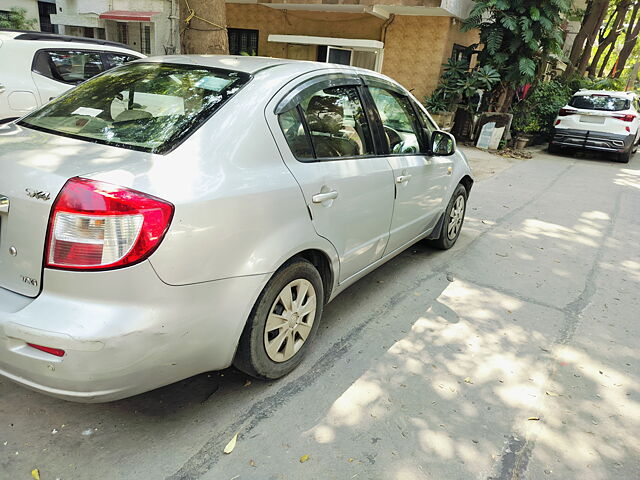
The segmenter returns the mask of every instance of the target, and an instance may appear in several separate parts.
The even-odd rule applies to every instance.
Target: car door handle
[[[401,175],[397,177],[396,178],[396,183],[400,184],[408,181],[411,179],[412,175],[408,174],[409,175]]]
[[[8,213],[10,204],[8,197],[4,196],[5,195],[0,195],[0,213]]]
[[[332,200],[337,198],[338,196],[338,192],[334,190],[329,192],[323,193],[319,193],[313,196],[312,199],[313,203],[321,203],[328,200]]]

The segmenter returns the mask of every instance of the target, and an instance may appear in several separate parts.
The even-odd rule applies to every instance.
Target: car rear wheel
[[[618,162],[623,163],[628,163],[630,160],[632,154],[633,148],[632,146],[628,151],[618,154],[617,158]]]
[[[460,234],[463,223],[466,210],[467,192],[463,185],[459,184],[456,188],[445,211],[444,218],[439,237],[433,241],[434,246],[443,250],[451,248],[456,242]]]
[[[316,268],[309,262],[303,259],[294,259],[282,267],[267,284],[253,308],[240,340],[234,363],[237,368],[252,376],[267,379],[279,378],[289,373],[301,362],[313,339],[322,315],[324,294],[322,278]]]
[[[549,143],[547,151],[551,154],[557,154],[561,153],[561,147],[558,146],[551,143]]]

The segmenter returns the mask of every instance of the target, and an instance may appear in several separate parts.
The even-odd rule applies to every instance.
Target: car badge
[[[48,201],[51,197],[50,193],[48,192],[26,188],[25,190],[27,194],[29,197],[45,201]]]

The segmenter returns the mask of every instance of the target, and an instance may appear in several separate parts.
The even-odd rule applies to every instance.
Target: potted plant
[[[500,79],[498,72],[491,67],[485,66],[470,71],[468,61],[450,58],[444,66],[444,70],[439,83],[432,95],[425,98],[425,105],[440,127],[446,130],[451,129],[457,112],[464,113],[463,118],[474,117],[478,109],[483,92],[491,89]]]
[[[521,112],[521,115],[514,115],[513,125],[513,129],[515,133],[515,149],[522,149],[528,146],[531,142],[534,136],[539,133],[543,129],[537,116],[529,113]]]

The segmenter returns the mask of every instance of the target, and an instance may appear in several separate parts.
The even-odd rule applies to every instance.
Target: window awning
[[[376,40],[340,38],[297,35],[291,35],[271,34],[267,37],[269,42],[287,43],[313,45],[322,45],[351,48],[363,50],[378,50],[384,48],[384,43]]]
[[[127,21],[146,22],[150,22],[152,17],[159,14],[161,12],[139,11],[129,11],[115,10],[102,13],[99,16],[100,19],[109,20]]]

